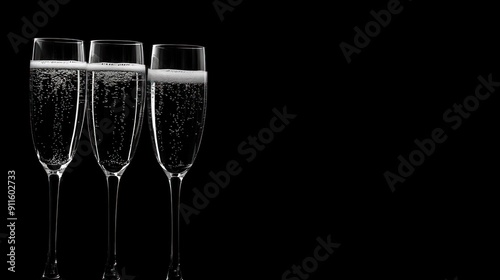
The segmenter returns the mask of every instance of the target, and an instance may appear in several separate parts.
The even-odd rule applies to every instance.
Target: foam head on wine
[[[104,172],[118,173],[123,172],[132,160],[139,137],[143,117],[145,76],[145,66],[141,64],[115,63],[90,63],[87,68],[90,90],[88,120],[92,146],[97,160]],[[110,133],[98,133],[102,125],[106,125],[106,129],[112,128]]]
[[[187,171],[192,165],[198,151],[201,140],[205,120],[207,71],[193,71],[158,69],[149,69],[148,74],[148,85],[150,93],[148,105],[149,120],[156,158],[164,170],[173,173],[182,173]]]
[[[82,120],[85,109],[86,73],[86,63],[77,61],[64,61],[32,60],[30,64],[30,108],[32,137],[38,158],[46,170],[59,170],[69,164],[76,150],[82,127]]]

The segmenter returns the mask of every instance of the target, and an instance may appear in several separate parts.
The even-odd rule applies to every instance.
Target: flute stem
[[[182,276],[180,268],[180,247],[179,224],[180,200],[181,187],[182,181],[184,174],[167,174],[169,178],[170,191],[171,209],[171,246],[170,263],[168,272],[167,276],[167,280],[182,280]]]
[[[60,180],[62,175],[62,171],[48,171],[49,193],[49,237],[47,259],[43,273],[42,280],[47,279],[55,280],[60,279],[58,271],[57,260],[57,235],[58,213],[59,192],[60,186]]]
[[[108,197],[108,244],[107,259],[103,276],[102,280],[119,280],[120,276],[116,268],[116,223],[117,213],[118,193],[120,180],[120,176],[112,175],[107,175]]]

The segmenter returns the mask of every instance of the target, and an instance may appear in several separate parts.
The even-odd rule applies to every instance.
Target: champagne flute
[[[202,136],[206,111],[207,72],[205,70],[205,56],[204,47],[191,45],[176,45],[158,44],[153,45],[151,67],[148,71],[148,117],[154,150],[157,160],[169,179],[171,207],[171,246],[170,263],[167,276],[167,280],[181,280],[182,276],[180,267],[179,240],[179,219],[181,184],[184,177],[192,165],[197,154]]]
[[[143,56],[143,46],[141,42],[112,40],[95,40],[91,42],[88,69],[88,80],[90,92],[88,96],[88,110],[87,117],[92,147],[96,160],[107,178],[108,198],[108,244],[107,259],[103,276],[104,280],[119,280],[120,276],[116,266],[116,222],[119,185],[121,177],[133,158],[138,142],[143,120],[145,81],[146,71]]]
[[[33,44],[32,60],[30,62],[30,109],[32,138],[38,159],[47,174],[49,183],[49,236],[47,260],[45,266],[42,279],[60,279],[57,262],[57,228],[59,191],[61,178],[66,168],[73,158],[78,145],[82,129],[85,109],[86,79],[86,66],[83,41],[74,39],[46,38],[35,38]]]

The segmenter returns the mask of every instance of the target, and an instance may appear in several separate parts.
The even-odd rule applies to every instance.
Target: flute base
[[[117,270],[115,265],[105,266],[105,272],[104,272],[102,280],[120,280],[121,278],[121,277]]]
[[[167,280],[183,280],[182,275],[180,268],[175,269],[171,268],[170,268],[167,274]]]
[[[41,280],[64,280],[58,275],[49,277],[45,276],[42,276]]]
[[[56,260],[55,262],[47,263],[46,263],[42,278],[40,279],[43,280],[62,280],[58,272],[58,268]]]

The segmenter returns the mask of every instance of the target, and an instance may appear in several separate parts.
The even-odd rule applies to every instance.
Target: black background
[[[201,148],[195,163],[185,178],[182,201],[191,207],[195,188],[201,190],[211,179],[208,173],[222,171],[230,160],[240,161],[242,170],[199,214],[191,216],[189,225],[183,224],[180,232],[184,279],[280,279],[284,272],[313,254],[319,236],[342,245],[311,274],[308,279],[484,279],[499,272],[492,256],[498,252],[498,196],[494,195],[498,185],[498,89],[454,131],[443,119],[443,113],[474,93],[480,75],[500,82],[498,9],[486,1],[437,3],[423,0],[401,1],[402,11],[348,63],[339,47],[340,42],[353,43],[355,25],[362,29],[372,18],[369,11],[386,9],[388,1],[243,1],[220,19],[211,1],[90,1],[72,0],[36,32],[36,37],[63,37],[84,39],[88,44],[91,39],[126,39],[143,41],[148,64],[153,43],[184,43],[205,45],[209,78],[207,121]],[[14,51],[6,35],[11,32],[21,35],[22,17],[30,19],[40,8],[35,1],[3,2],[3,87],[2,91],[4,170],[16,170],[16,273],[6,271],[7,239],[1,239],[2,272],[10,279],[38,279],[42,273],[47,247],[48,200],[46,176],[35,155],[30,135],[28,101],[28,76],[32,40],[19,46],[19,53]],[[165,279],[169,260],[169,223],[168,181],[154,157],[146,121],[136,156],[122,178],[119,207],[118,244],[119,269],[126,272],[124,279]],[[106,253],[106,185],[104,176],[90,153],[73,172],[64,174],[61,190],[58,251],[60,273],[66,280],[101,279]],[[416,148],[413,140],[429,138],[433,129],[443,127],[448,138],[392,193],[383,175],[385,171],[397,172],[398,155],[405,157]],[[285,108],[296,117],[250,162],[238,150],[238,145],[268,126],[274,109]],[[7,189],[4,190],[2,215],[7,213]]]

